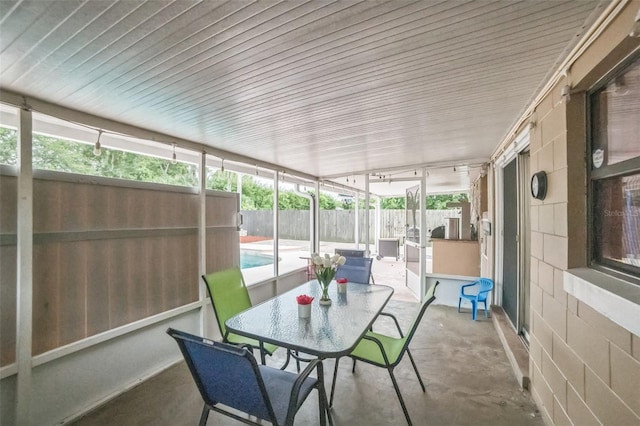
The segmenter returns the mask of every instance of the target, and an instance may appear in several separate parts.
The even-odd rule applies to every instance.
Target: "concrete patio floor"
[[[458,313],[455,308],[434,305],[429,307],[410,346],[427,389],[426,393],[422,392],[409,360],[405,357],[395,371],[413,423],[417,425],[510,425],[544,425],[529,394],[520,389],[495,330],[491,320],[480,316],[478,321],[472,321],[469,311]],[[180,362],[81,419],[75,425],[197,425],[202,407],[201,399],[184,362]],[[405,420],[387,371],[359,362],[355,374],[351,374],[351,361],[344,358],[340,364],[338,383],[332,413],[335,425],[403,425]],[[403,330],[407,329],[416,311],[417,303],[392,299],[385,310],[397,315]],[[296,416],[296,425],[318,425],[317,395],[313,393]],[[236,425],[241,423],[216,413],[211,413],[208,425]],[[396,330],[389,318],[380,318],[375,325],[375,331],[391,334]],[[326,360],[325,364],[325,383],[330,386],[334,360]],[[286,351],[278,350],[272,359],[268,360],[269,365],[280,366]]]

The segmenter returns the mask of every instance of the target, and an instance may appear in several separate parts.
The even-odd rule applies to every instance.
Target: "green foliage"
[[[173,164],[168,160],[137,154],[103,148],[100,156],[93,155],[93,145],[80,143],[33,133],[33,169],[39,169],[140,181],[186,186],[194,186],[198,183],[197,167],[191,164],[181,163]],[[17,131],[5,128],[0,128],[0,164],[16,164]]]
[[[320,207],[321,210],[334,210],[338,207],[339,203],[337,199],[326,194],[321,192],[319,197]]]
[[[213,169],[207,168],[207,177],[206,188],[215,190],[233,192],[237,191],[237,177],[236,173],[227,171],[223,171],[219,170],[213,171]],[[243,185],[244,183],[244,177],[243,179]]]
[[[273,187],[255,181],[251,176],[245,175],[242,180],[242,210],[273,210]]]
[[[171,164],[170,160],[103,148],[100,156],[93,155],[93,145],[74,142],[42,135],[33,134],[33,168],[140,181],[186,186],[198,186],[198,167],[193,164],[183,163]],[[242,210],[271,210],[273,206],[273,186],[257,182],[251,175],[244,175],[242,179]],[[17,165],[17,131],[6,128],[0,128],[0,164]],[[237,188],[237,175],[233,172],[208,169],[206,187],[210,189],[235,192]],[[278,206],[279,210],[308,210],[310,207],[308,199],[297,194],[291,190],[284,190],[279,192]],[[347,210],[356,209],[352,198],[340,200],[321,191],[319,199],[321,210],[333,210],[340,208]],[[468,201],[467,195],[463,193],[427,196],[427,209],[446,209],[447,202]],[[405,209],[405,197],[394,197],[381,199],[381,209]],[[409,209],[413,206],[418,207],[419,200],[411,195],[408,200]],[[364,199],[359,198],[360,208],[364,210]]]
[[[279,210],[309,210],[310,206],[310,203],[308,199],[299,195],[293,191],[281,191],[279,193],[278,206]]]
[[[383,198],[381,201],[381,208],[384,209],[405,209],[405,198],[403,197],[394,197],[390,198]]]
[[[100,157],[93,155],[93,145],[72,142],[40,135],[34,134],[33,157],[33,164],[34,168],[123,179],[186,186],[196,186],[198,179],[196,165],[182,163],[172,164],[169,160],[121,151],[102,148]]]
[[[469,201],[466,193],[457,193],[455,194],[443,194],[427,196],[426,199],[427,200],[426,207],[428,209],[440,210],[447,209],[447,203],[450,202]]]
[[[347,199],[343,199],[336,205],[340,208],[344,210],[355,210],[355,207],[354,198],[345,198]],[[359,198],[359,206],[358,206],[360,210],[364,210],[366,204],[364,198]],[[375,203],[373,199],[370,199],[370,208],[375,208]]]
[[[12,129],[4,128],[0,128],[0,164],[15,165],[17,164],[17,131]]]
[[[271,185],[266,184],[255,181],[252,176],[247,175],[243,176],[242,191],[242,210],[272,210],[273,206],[273,189]],[[278,210],[309,210],[309,200],[297,194],[292,190],[280,190],[278,194]]]
[[[456,193],[454,194],[447,194],[431,195],[426,197],[426,208],[430,210],[438,210],[447,209],[447,202],[469,201],[466,193]],[[405,209],[405,197],[395,197],[393,198],[385,198],[381,200],[381,209]],[[412,194],[409,198],[409,206],[415,206],[416,209],[419,208],[418,201],[414,198]]]

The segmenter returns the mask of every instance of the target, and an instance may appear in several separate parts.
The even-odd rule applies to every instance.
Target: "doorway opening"
[[[496,278],[498,290],[497,300],[502,306],[516,333],[521,336],[527,345],[529,341],[530,319],[530,229],[529,166],[530,155],[528,150],[529,136],[527,131],[519,136],[513,145],[521,147],[519,151],[512,149],[510,155],[506,155],[498,166],[498,177],[496,187],[498,195],[497,213],[499,218],[500,233],[498,237],[498,242],[496,261]]]

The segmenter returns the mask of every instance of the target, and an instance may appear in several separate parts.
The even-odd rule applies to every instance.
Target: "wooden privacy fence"
[[[82,339],[199,300],[199,248],[198,225],[199,198],[194,189],[51,172],[45,172],[33,181],[33,354],[37,355]],[[17,180],[15,176],[1,175],[0,180],[1,203],[0,208],[1,325],[0,330],[0,367],[15,361],[16,327],[16,266]],[[213,271],[239,264],[237,221],[238,194],[208,191],[206,205],[206,224],[207,270]]]
[[[344,242],[354,242],[355,210],[320,210],[320,237],[321,241]],[[310,240],[310,212],[306,210],[281,210],[280,214],[279,227],[279,235],[281,239],[304,240]],[[243,223],[242,227],[248,235],[272,238],[273,234],[273,212],[269,210],[258,210],[256,211],[243,211]],[[404,210],[380,210],[380,238],[397,238],[405,236],[406,219]],[[449,217],[460,217],[455,210],[427,210],[427,230],[432,229],[445,223],[445,219]],[[369,213],[370,221],[370,243],[375,243],[375,213],[372,209]],[[365,211],[359,211],[360,242],[364,243]]]

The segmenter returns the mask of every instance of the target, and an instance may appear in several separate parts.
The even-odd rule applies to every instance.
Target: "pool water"
[[[241,269],[245,269],[267,265],[272,264],[273,262],[273,256],[249,251],[240,251],[240,265]]]

